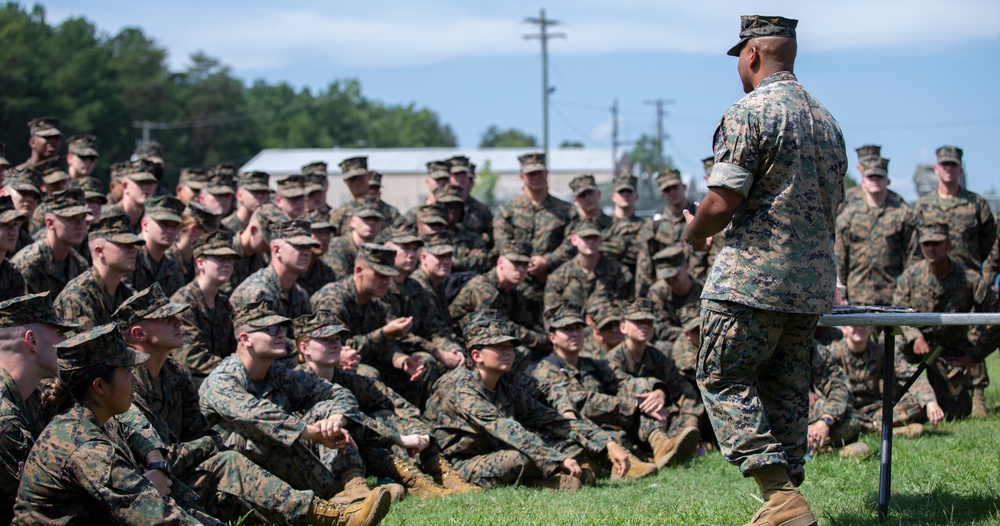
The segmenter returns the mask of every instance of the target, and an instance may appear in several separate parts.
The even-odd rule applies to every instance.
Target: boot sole
[[[812,513],[808,513],[806,514],[783,522],[777,525],[779,526],[817,526],[817,521]]]
[[[700,442],[700,434],[696,428],[690,427],[682,430],[676,446],[673,450],[662,457],[656,464],[659,469],[669,466],[673,466],[685,462],[693,457]]]
[[[349,526],[373,526],[378,524],[388,514],[391,504],[391,499],[388,490],[383,487],[380,487],[373,490],[376,494],[376,501],[373,506],[371,511],[364,519],[359,522],[352,523],[348,523]]]

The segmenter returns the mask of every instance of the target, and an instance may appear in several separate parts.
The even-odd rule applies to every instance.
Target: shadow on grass
[[[978,523],[991,519],[1000,518],[1000,505],[995,495],[958,495],[947,492],[935,492],[928,494],[893,494],[890,500],[887,520],[883,524],[912,526],[921,525],[960,525]],[[865,511],[860,513],[844,512],[824,515],[831,526],[862,525],[878,524],[877,517],[877,493],[870,493],[865,500]]]

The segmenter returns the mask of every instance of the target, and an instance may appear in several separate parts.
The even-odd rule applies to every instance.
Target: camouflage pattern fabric
[[[622,301],[630,299],[633,291],[633,276],[627,268],[617,261],[602,255],[592,273],[585,271],[575,257],[561,266],[549,275],[545,285],[544,306],[547,311],[561,302],[571,302],[585,309],[593,303],[605,303],[617,300]]]
[[[109,294],[103,280],[93,267],[70,281],[54,301],[59,316],[77,323],[81,332],[112,321],[112,314],[125,300],[135,294],[134,290],[124,282],[120,283],[113,294]]]
[[[20,483],[22,466],[37,438],[44,427],[39,414],[41,402],[36,391],[26,400],[22,398],[19,388],[5,368],[0,368],[0,464],[3,468],[0,472],[0,521],[6,524],[13,520],[13,509]]]
[[[814,314],[828,312],[832,306],[836,264],[833,248],[835,211],[843,196],[843,178],[848,168],[843,136],[835,120],[816,99],[803,89],[791,72],[780,72],[766,78],[750,93],[727,110],[715,134],[715,163],[708,184],[729,189],[745,197],[726,232],[726,241],[706,282],[703,298],[735,302],[761,309]]]
[[[653,255],[667,247],[678,246],[686,247],[683,240],[683,234],[686,223],[682,212],[675,212],[668,206],[661,211],[662,217],[659,221],[650,218],[645,221],[639,232],[637,241],[638,245],[635,280],[635,296],[640,297],[645,295],[656,278],[655,267],[653,260]],[[693,203],[689,202],[683,208],[694,214],[696,210]]]
[[[192,374],[198,384],[206,376],[226,357],[235,352],[236,346],[233,323],[233,310],[228,297],[221,292],[217,294],[212,308],[208,307],[203,294],[197,282],[190,282],[171,296],[171,301],[188,305],[190,308],[178,314],[181,321],[184,338],[183,346],[172,351],[172,356]]]
[[[13,265],[9,259],[4,258],[0,263],[0,301],[14,298],[26,294],[26,284],[24,279],[18,269]]]
[[[462,224],[466,229],[479,235],[484,241],[489,249],[494,246],[493,222],[493,214],[489,207],[470,195],[465,202],[465,211],[463,217]]]
[[[129,524],[145,524],[151,521],[166,524],[224,524],[202,514],[190,515],[172,498],[162,496],[142,474],[144,470],[118,439],[100,427],[91,411],[79,405],[55,417],[38,438],[25,463],[15,510],[17,523],[67,523],[108,524],[118,522]]]
[[[887,198],[883,206],[871,206],[862,198],[846,204],[837,217],[835,249],[838,276],[841,283],[847,287],[845,300],[856,305],[887,305],[891,303],[895,282],[907,264],[919,250],[916,234],[917,214],[904,202],[897,202]]]
[[[344,325],[352,335],[344,343],[360,353],[362,363],[380,369],[388,370],[392,368],[393,358],[403,354],[397,342],[387,337],[381,329],[389,319],[386,307],[383,303],[374,299],[362,305],[358,303],[357,290],[353,277],[348,277],[340,281],[326,285],[312,296],[311,300],[314,311],[328,311]]]
[[[689,273],[692,277],[700,282],[704,283],[719,253],[726,243],[725,229],[712,236],[712,241],[708,251],[704,251],[692,250],[689,261]]]
[[[978,270],[989,255],[997,237],[997,228],[995,219],[986,200],[981,196],[962,188],[955,197],[943,198],[934,190],[925,195],[917,202],[915,209],[918,219],[918,224],[941,223],[950,225],[949,234],[952,244],[949,256],[960,261],[966,267]]]
[[[308,270],[297,279],[296,283],[301,286],[306,292],[310,296],[315,293],[325,285],[339,280],[342,277],[335,271],[321,258],[314,259]]]
[[[56,262],[47,240],[43,238],[29,245],[15,255],[10,261],[17,269],[24,279],[28,293],[37,293],[49,291],[54,298],[61,292],[68,282],[88,269],[89,265],[84,257],[74,249],[71,249],[63,261]]]
[[[810,355],[811,381],[810,407],[808,421],[813,424],[826,415],[831,416],[834,422],[829,431],[829,444],[835,447],[840,447],[857,440],[861,430],[861,423],[853,408],[854,401],[847,376],[830,350],[815,344]]]
[[[602,230],[604,241],[601,246],[600,251],[604,256],[609,257],[621,263],[635,276],[636,274],[637,259],[640,248],[638,235],[644,223],[641,218],[633,216],[628,218],[612,217],[610,225]]]
[[[143,290],[155,283],[159,283],[164,293],[169,297],[191,280],[186,280],[183,269],[170,253],[165,253],[159,262],[155,262],[149,254],[146,246],[140,246],[137,253],[135,269],[130,276],[126,276],[126,280],[134,290]]]
[[[330,224],[334,226],[334,235],[344,236],[352,232],[349,223],[350,219],[358,209],[369,206],[372,202],[367,196],[361,198],[348,201],[330,211],[329,220]],[[379,199],[375,201],[377,209],[384,219],[384,225],[391,225],[400,215],[399,210]]]
[[[500,286],[497,274],[494,270],[473,278],[464,285],[449,307],[451,318],[455,326],[468,314],[487,309],[493,309],[499,312],[501,316],[513,323],[513,335],[536,354],[542,356],[548,353],[549,343],[539,318],[532,317],[528,305],[528,301],[518,287],[504,292]]]
[[[229,300],[233,308],[257,302],[266,299],[274,312],[279,315],[292,319],[313,312],[308,295],[299,283],[294,283],[291,289],[285,290],[274,267],[269,265],[251,275],[234,289]],[[294,345],[294,335],[290,330],[286,340],[286,348],[289,352],[288,365],[294,367],[294,355],[296,351]]]
[[[333,274],[342,278],[353,275],[354,265],[358,252],[358,247],[349,234],[337,237],[332,240],[328,249],[321,257],[322,261],[332,270]]]

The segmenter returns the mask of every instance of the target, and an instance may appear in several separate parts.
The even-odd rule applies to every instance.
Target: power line
[[[655,105],[657,118],[657,150],[658,160],[661,168],[664,164],[663,145],[666,138],[663,126],[663,122],[665,115],[664,109],[663,108],[665,104],[672,104],[675,102],[671,99],[667,99],[657,98],[658,99],[644,101],[644,104],[651,105]]]
[[[846,129],[876,131],[923,129],[977,126],[984,126],[1000,124],[1000,117],[995,118],[961,121],[930,122],[916,123],[883,124],[867,125],[847,125],[843,127]]]

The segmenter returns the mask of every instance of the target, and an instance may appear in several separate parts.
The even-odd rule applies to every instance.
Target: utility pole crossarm
[[[543,121],[543,143],[546,156],[548,158],[549,144],[549,134],[548,111],[549,97],[553,89],[549,86],[548,77],[548,40],[554,38],[566,38],[565,34],[561,33],[549,33],[547,27],[560,24],[559,21],[546,18],[545,10],[541,9],[539,18],[529,17],[524,19],[524,23],[538,25],[540,32],[537,34],[523,35],[526,40],[533,40],[538,39],[541,43],[542,61],[542,99]]]

